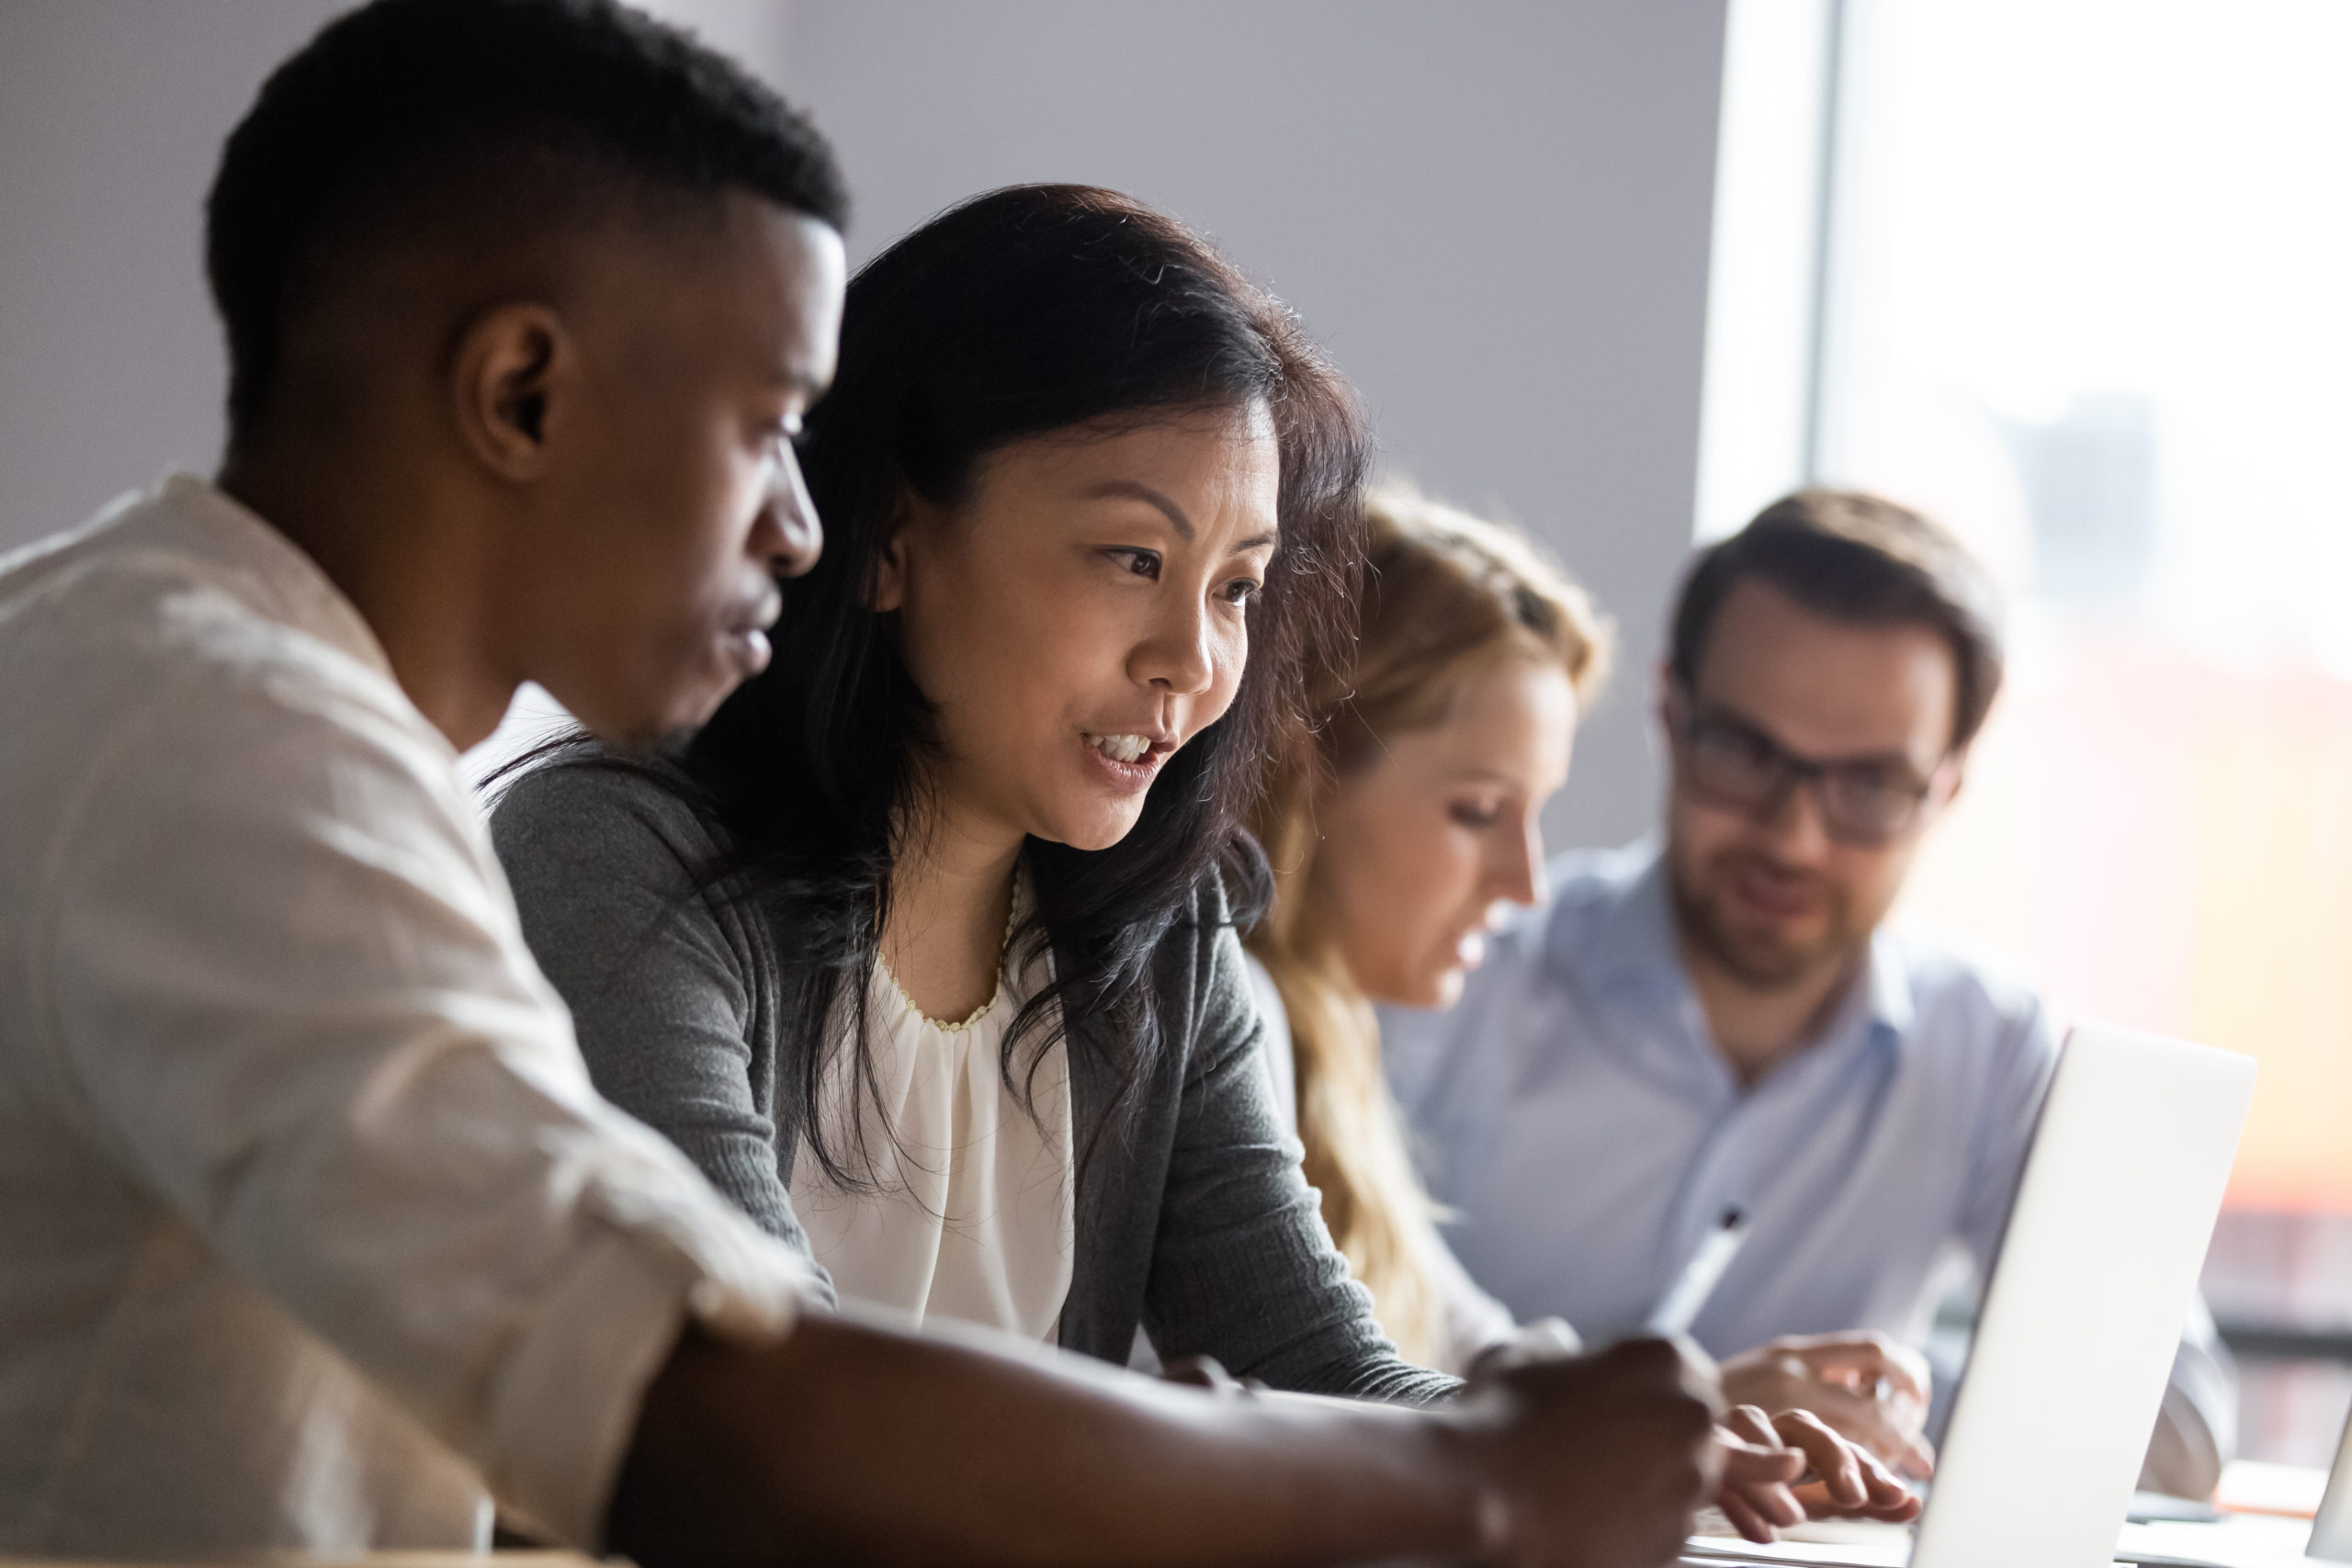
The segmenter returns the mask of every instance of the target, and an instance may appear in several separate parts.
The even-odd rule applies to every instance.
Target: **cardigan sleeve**
[[[716,1187],[766,1231],[808,1256],[808,1240],[792,1210],[775,1103],[775,1050],[763,1033],[753,953],[740,919],[715,907],[697,879],[715,845],[683,802],[648,777],[592,761],[554,763],[527,773],[508,788],[492,816],[492,839],[514,894],[526,940],[543,971],[572,1012],[579,1045],[598,1092],[683,1150]]]
[[[1281,1123],[1261,1055],[1265,1033],[1221,890],[1211,890],[1198,906],[1189,1059],[1147,1288],[1146,1325],[1163,1359],[1206,1354],[1238,1376],[1254,1377],[1277,1389],[1416,1404],[1435,1402],[1458,1389],[1456,1380],[1401,1359],[1374,1320],[1370,1294],[1351,1278],[1320,1216],[1318,1196],[1302,1176],[1300,1146]]]

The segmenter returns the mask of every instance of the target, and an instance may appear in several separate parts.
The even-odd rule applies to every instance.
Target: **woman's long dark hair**
[[[1352,610],[1368,439],[1356,397],[1288,311],[1178,222],[1117,193],[1080,186],[1002,189],[950,209],[863,267],[849,288],[836,382],[809,420],[801,461],[828,539],[819,566],[786,585],[771,666],[735,693],[684,750],[672,781],[724,847],[705,883],[759,911],[778,987],[779,1095],[793,1094],[813,1153],[834,1181],[862,1186],[874,1169],[859,1115],[847,1119],[855,1151],[838,1147],[816,1111],[828,1073],[850,1070],[861,1099],[874,1092],[865,1004],[889,901],[894,836],[918,810],[922,761],[935,744],[932,710],[901,662],[895,616],[867,608],[877,566],[908,492],[947,507],[965,500],[984,456],[1025,438],[1090,427],[1111,430],[1203,409],[1268,409],[1280,444],[1279,545],[1250,616],[1249,659],[1231,709],[1170,759],[1127,837],[1091,852],[1033,839],[1025,851],[1035,902],[1014,946],[1026,958],[1051,945],[1057,977],[1008,1030],[1001,1070],[1022,1096],[1060,1011],[1070,1049],[1107,1052],[1124,1092],[1085,1138],[1090,1148],[1127,1112],[1162,1043],[1149,956],[1208,876],[1219,871],[1244,918],[1267,896],[1262,860],[1240,826],[1263,757],[1300,709],[1301,649],[1339,631]],[[855,1029],[830,1026],[843,1003]]]

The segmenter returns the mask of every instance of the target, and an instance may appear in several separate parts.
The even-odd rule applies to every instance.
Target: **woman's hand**
[[[1851,1333],[1781,1338],[1723,1361],[1719,1369],[1725,1399],[1731,1403],[1776,1411],[1809,1410],[1833,1429],[1906,1476],[1921,1480],[1933,1472],[1933,1451],[1922,1435],[1929,1404],[1929,1371],[1919,1352],[1879,1334]]]
[[[1722,1464],[1715,1503],[1736,1529],[1750,1541],[1773,1540],[1775,1530],[1813,1517],[1849,1517],[1905,1523],[1920,1513],[1920,1500],[1868,1450],[1847,1441],[1809,1411],[1789,1409],[1770,1417],[1753,1404],[1734,1407],[1715,1429]]]

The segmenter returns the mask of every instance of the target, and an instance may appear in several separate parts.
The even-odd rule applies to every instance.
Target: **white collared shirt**
[[[757,1340],[789,1329],[804,1268],[720,1199],[673,1146],[594,1094],[562,1006],[537,971],[454,751],[403,694],[361,615],[292,543],[201,479],[175,476],[78,532],[0,561],[0,1552],[196,1556],[263,1548],[464,1547],[485,1543],[489,1494],[570,1543],[593,1548],[641,1392],[690,1312],[719,1334]]]

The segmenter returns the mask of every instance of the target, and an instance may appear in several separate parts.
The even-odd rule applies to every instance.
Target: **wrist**
[[[1504,1562],[1514,1533],[1513,1510],[1501,1477],[1500,1423],[1492,1408],[1492,1399],[1461,1398],[1429,1415],[1424,1473],[1437,1481],[1442,1494],[1441,1506],[1447,1522],[1445,1550],[1470,1562],[1484,1563]]]

